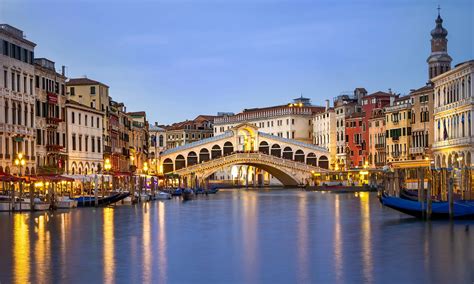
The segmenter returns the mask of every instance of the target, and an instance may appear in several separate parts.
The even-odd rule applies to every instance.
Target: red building
[[[345,132],[346,136],[345,138],[346,142],[347,164],[349,168],[362,167],[364,162],[364,157],[363,153],[367,146],[363,138],[363,133],[367,130],[363,123],[365,119],[365,112],[357,112],[345,117],[345,123],[346,121]]]

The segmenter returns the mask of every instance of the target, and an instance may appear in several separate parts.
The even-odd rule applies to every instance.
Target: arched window
[[[283,149],[283,153],[282,157],[285,159],[292,160],[293,158],[293,152],[291,148],[290,147],[286,147]]]
[[[192,151],[188,153],[187,158],[187,165],[190,166],[194,165],[198,163],[198,159],[197,154],[193,151]]]
[[[310,153],[307,155],[306,162],[309,165],[317,166],[317,162],[316,155],[314,153]]]
[[[183,168],[186,167],[186,161],[184,157],[185,156],[179,155],[178,155],[175,160],[175,170],[178,170]]]
[[[321,168],[328,169],[329,167],[329,162],[327,157],[323,155],[323,156],[320,157],[318,162],[318,166]]]
[[[214,145],[211,150],[211,158],[214,159],[218,158],[222,156],[222,151],[220,147],[221,146],[215,145]]]
[[[224,143],[224,156],[230,154],[234,151],[233,145],[230,141]]]
[[[210,160],[209,150],[205,148],[204,148],[200,150],[199,157],[199,161],[200,163],[205,162],[209,160]]]
[[[303,151],[302,150],[298,150],[295,152],[294,159],[294,160],[300,162],[304,163],[305,161],[305,155]]]
[[[269,153],[269,146],[267,142],[266,141],[262,141],[259,146],[259,152],[263,153],[268,155]]]
[[[271,151],[271,155],[278,157],[281,157],[281,148],[278,144],[274,144],[273,146],[272,144]]]
[[[163,173],[165,174],[173,171],[173,163],[171,159],[169,158],[168,158],[164,160],[163,165]]]

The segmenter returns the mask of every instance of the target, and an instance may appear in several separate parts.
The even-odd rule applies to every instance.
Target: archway
[[[216,145],[214,145],[211,150],[211,158],[214,159],[218,158],[222,156],[222,151],[220,146]]]
[[[303,151],[299,149],[299,150],[296,151],[294,156],[294,160],[299,162],[304,163],[305,161],[305,155]]]
[[[169,158],[168,158],[164,160],[163,165],[163,173],[165,173],[165,174],[173,171],[173,161]]]
[[[183,155],[178,155],[175,160],[175,170],[178,170],[186,167],[186,161]]]
[[[225,156],[230,154],[234,152],[234,148],[232,143],[228,141],[226,142],[225,142],[223,147],[224,155]]]
[[[318,166],[321,168],[328,169],[329,167],[329,162],[327,157],[323,155],[323,156],[320,157],[318,162]]]
[[[290,147],[286,147],[283,149],[283,153],[282,158],[290,160],[293,160],[293,151]]]
[[[188,153],[187,158],[187,165],[188,167],[194,165],[198,163],[198,159],[197,154],[193,151],[192,151]]]
[[[205,148],[204,148],[200,150],[199,157],[199,161],[200,163],[210,160],[210,157],[209,150]]]
[[[277,144],[273,144],[271,148],[271,154],[272,156],[281,157],[281,149],[280,145]]]
[[[269,145],[266,141],[262,141],[259,146],[259,152],[263,153],[268,155],[269,153]]]
[[[306,159],[306,163],[309,165],[317,166],[317,159],[315,154],[311,152],[311,153],[308,154]]]

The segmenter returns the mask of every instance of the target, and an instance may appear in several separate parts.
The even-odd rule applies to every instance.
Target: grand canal
[[[222,191],[218,194],[185,203],[177,199],[151,202],[142,205],[95,209],[90,208],[50,213],[20,214],[0,213],[0,283],[50,282],[91,283],[105,282],[132,283],[141,282],[194,283],[289,283],[293,282],[346,283],[374,282],[395,283],[431,282],[440,283],[471,283],[474,279],[474,223],[440,221],[425,223],[403,215],[380,205],[375,194],[336,194],[290,190],[270,190],[248,191],[235,189]]]

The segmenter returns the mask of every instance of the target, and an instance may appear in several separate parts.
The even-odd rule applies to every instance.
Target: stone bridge
[[[258,128],[251,124],[241,124],[220,135],[164,151],[160,156],[160,172],[164,174],[178,174],[183,177],[191,178],[199,182],[203,182],[212,174],[227,167],[234,165],[249,165],[268,172],[279,180],[282,184],[292,186],[304,183],[313,173],[327,171],[329,164],[329,152],[324,148],[315,145],[258,132]]]

